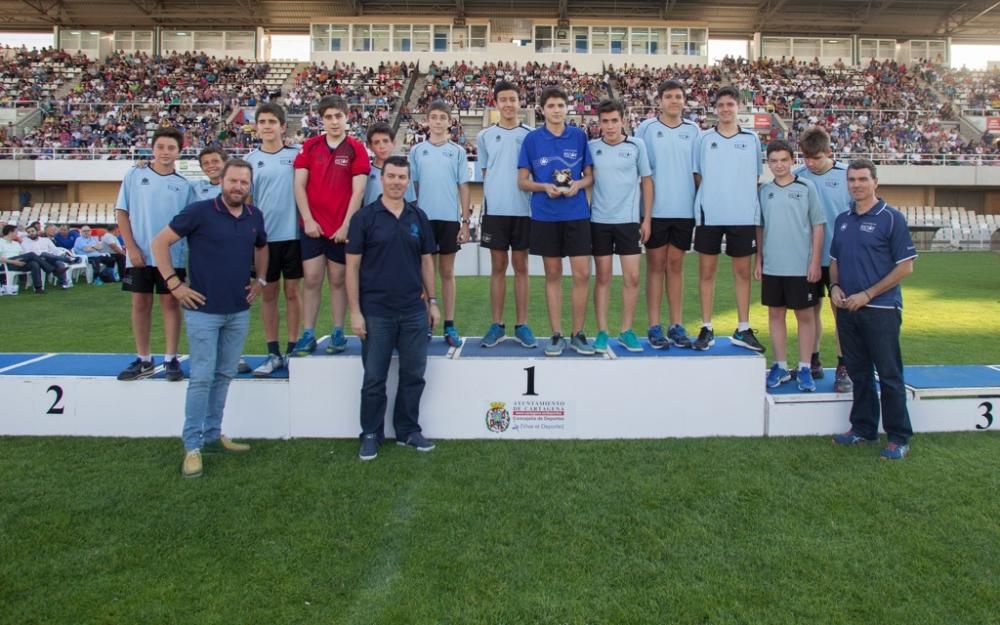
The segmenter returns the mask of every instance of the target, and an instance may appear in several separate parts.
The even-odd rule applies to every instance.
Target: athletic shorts
[[[530,229],[530,254],[545,257],[569,257],[592,256],[591,225],[590,219],[551,222],[532,219]]]
[[[461,227],[460,222],[444,220],[430,220],[430,224],[432,229],[437,246],[437,254],[441,254],[445,255],[458,253],[460,247],[457,240]]]
[[[314,238],[307,235],[304,232],[300,234],[300,249],[301,259],[304,261],[321,256],[325,256],[328,260],[342,265],[346,264],[345,244],[341,243],[336,243],[331,239],[324,236]]]
[[[816,306],[820,298],[821,287],[819,283],[811,283],[803,276],[775,276],[764,274],[762,278],[761,295],[761,302],[764,306],[773,307],[784,307],[794,310],[810,308]]]
[[[592,256],[608,256],[613,254],[622,255],[636,255],[641,253],[639,223],[611,224],[595,223],[591,222]]]
[[[127,292],[153,294],[167,294],[171,291],[155,266],[146,266],[144,267],[131,267],[126,269],[126,273],[122,282],[122,290]],[[186,270],[182,268],[173,268],[174,272],[181,281],[186,280]],[[177,283],[171,278],[171,285],[176,287]]]
[[[530,237],[531,221],[530,217],[504,216],[485,214],[482,219],[481,226],[481,246],[487,249],[505,251],[509,249],[515,251],[528,250],[530,243]]]
[[[287,280],[301,279],[303,275],[301,244],[300,240],[287,240],[289,241],[268,242],[269,256],[268,266],[265,280],[270,283],[279,281],[282,276]]]
[[[721,253],[722,240],[724,236],[726,243],[726,255],[736,258],[749,256],[756,252],[756,226],[723,226],[699,225],[696,229],[694,237],[694,247],[695,251],[702,254],[717,255]]]
[[[823,297],[830,294],[830,287],[831,283],[830,278],[830,270],[828,265],[821,268],[821,278],[819,283],[820,287],[819,293],[820,297]]]
[[[646,249],[656,249],[668,244],[684,251],[690,251],[694,235],[695,223],[693,218],[653,218],[651,220],[651,234],[645,245]]]

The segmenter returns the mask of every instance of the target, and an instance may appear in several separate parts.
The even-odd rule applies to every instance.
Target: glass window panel
[[[551,53],[553,44],[552,38],[553,36],[553,30],[552,26],[535,26],[535,52],[540,53]]]
[[[448,52],[449,50],[448,45],[449,43],[451,27],[448,25],[435,25],[433,28],[433,36],[434,52]]]
[[[352,51],[371,51],[371,26],[368,24],[354,24],[352,32]]]
[[[485,49],[487,46],[488,30],[487,25],[470,25],[469,47],[473,49]]]
[[[626,27],[611,27],[609,31],[609,39],[611,51],[612,54],[624,54],[627,48],[628,30]]]
[[[374,51],[383,52],[388,52],[390,48],[390,25],[386,24],[373,24],[371,34],[373,42],[372,45]]]
[[[412,25],[413,52],[426,52],[430,51],[430,25]]]
[[[331,24],[329,27],[329,51],[347,51],[349,47],[348,45],[349,39],[350,26],[346,24]]]
[[[589,35],[587,27],[572,27],[572,33],[574,49],[574,52],[580,54],[586,54],[588,51],[589,45]]]
[[[555,30],[555,34],[554,51],[563,54],[568,54],[571,49],[570,28],[566,27],[557,27]]]

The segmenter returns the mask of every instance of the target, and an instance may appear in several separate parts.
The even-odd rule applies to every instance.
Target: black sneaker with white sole
[[[178,359],[176,357],[164,363],[165,380],[174,382],[183,380],[184,376]]]
[[[421,432],[413,432],[406,437],[405,441],[401,439],[397,439],[397,443],[398,445],[411,447],[422,452],[429,452],[435,448],[435,444],[424,437]]]
[[[152,360],[143,362],[140,358],[136,358],[130,365],[117,376],[117,380],[122,381],[131,381],[151,377],[155,371],[155,364]]]
[[[698,336],[692,345],[693,349],[701,351],[707,351],[710,347],[714,345],[715,341],[714,331],[705,326],[702,326]]]
[[[749,328],[742,331],[738,330],[731,336],[731,344],[749,349],[756,352],[762,353],[766,351],[766,349],[757,339],[753,330]]]

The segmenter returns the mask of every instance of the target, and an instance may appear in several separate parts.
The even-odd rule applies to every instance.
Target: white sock
[[[168,362],[176,358],[176,354],[165,354],[164,357],[164,362]]]
[[[143,362],[147,362],[151,361],[151,355],[147,354],[148,355],[137,354],[138,358]]]
[[[804,368],[808,370],[811,370],[811,364],[808,362],[804,362],[800,361],[799,364],[799,368],[800,370]]]
[[[714,331],[712,323],[709,321],[703,321],[702,327],[706,328],[710,331]]]
[[[750,325],[749,322],[740,322],[739,321],[737,330],[741,332],[745,331],[750,329]]]
[[[787,361],[781,360],[783,361],[776,361],[775,364],[780,368],[787,371],[788,369]]]

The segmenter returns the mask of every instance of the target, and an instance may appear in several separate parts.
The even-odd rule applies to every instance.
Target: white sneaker
[[[267,358],[263,363],[253,370],[253,375],[257,377],[268,377],[275,371],[285,367],[285,361],[282,356],[274,354],[269,354]]]

